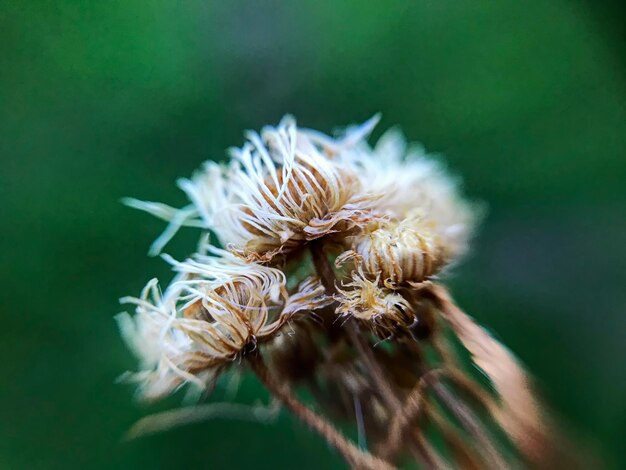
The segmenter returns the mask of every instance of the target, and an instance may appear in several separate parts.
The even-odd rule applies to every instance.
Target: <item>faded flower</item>
[[[385,286],[393,289],[401,286],[411,285],[415,286],[435,275],[447,260],[444,249],[438,236],[432,228],[418,218],[410,218],[400,222],[382,219],[378,222],[370,224],[360,234],[346,238],[352,249],[345,252],[336,260],[336,264],[340,265],[351,259],[362,271],[362,275],[372,279],[377,279]]]
[[[305,280],[292,296],[287,293],[284,274],[276,269],[255,264],[247,264],[230,253],[208,247],[216,256],[200,254],[182,263],[167,257],[179,274],[161,296],[155,279],[149,283],[140,298],[123,298],[123,302],[137,305],[134,319],[124,313],[118,319],[125,338],[140,360],[140,365],[144,370],[131,376],[141,384],[143,395],[147,398],[157,398],[188,382],[203,388],[208,380],[212,379],[221,367],[227,365],[242,354],[273,338],[280,328],[297,312],[319,308],[328,304],[329,300],[320,284],[312,279]]]
[[[416,320],[414,308],[408,300],[404,298],[400,292],[379,286],[378,277],[372,281],[366,278],[361,270],[360,272],[353,272],[351,280],[343,285],[343,289],[339,289],[337,313],[345,317],[352,317],[365,322],[372,328],[377,335],[383,338],[390,336],[403,327],[407,330]]]
[[[158,203],[126,199],[126,203],[170,222],[150,251],[157,254],[182,225],[202,229],[198,251],[182,262],[163,254],[176,275],[161,294],[156,280],[150,281],[138,298],[126,297],[121,301],[135,305],[135,315],[118,315],[120,331],[139,360],[139,371],[125,376],[138,384],[141,397],[154,400],[192,383],[192,390],[211,390],[225,369],[246,367],[253,371],[270,394],[334,447],[354,469],[389,469],[410,455],[423,468],[520,468],[527,461],[537,465],[546,459],[552,445],[526,374],[509,352],[456,307],[444,288],[436,282],[466,251],[477,219],[475,207],[461,198],[457,182],[446,174],[441,165],[417,147],[408,146],[398,130],[387,131],[372,149],[366,141],[379,116],[334,137],[299,127],[289,115],[276,126],[246,134],[247,142],[240,148],[231,150],[228,164],[209,162],[191,178],[178,181],[191,202],[180,210]],[[361,445],[356,445],[339,432],[327,417],[354,421]],[[306,389],[325,415],[306,407],[294,390]],[[480,369],[493,386],[489,388],[474,378],[473,370]],[[208,232],[215,234],[223,249],[209,245]]]
[[[390,129],[380,139],[372,149],[364,142],[345,153],[353,166],[359,168],[358,174],[371,192],[384,196],[376,201],[375,207],[388,217],[399,222],[409,219],[419,220],[422,227],[427,229],[436,238],[447,261],[452,262],[467,251],[469,242],[477,221],[478,208],[461,197],[457,180],[449,176],[441,163],[436,159],[426,154],[420,146],[407,144],[401,132],[396,129]]]
[[[181,179],[179,185],[191,199],[192,205],[177,211],[160,204],[127,199],[130,205],[145,210],[170,221],[170,228],[154,247],[157,252],[180,225],[199,226],[213,231],[223,245],[251,261],[269,262],[277,255],[285,254],[302,247],[304,243],[331,233],[346,231],[363,223],[373,197],[364,187],[355,169],[338,158],[333,158],[324,153],[324,148],[298,129],[293,118],[287,115],[277,127],[266,127],[260,134],[247,132],[248,141],[243,147],[230,149],[231,161],[227,166],[210,161],[190,179]],[[369,123],[344,136],[341,145],[346,148],[363,138],[372,127]]]

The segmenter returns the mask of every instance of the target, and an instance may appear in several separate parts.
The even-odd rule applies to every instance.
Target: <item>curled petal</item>
[[[288,300],[282,313],[282,315],[289,317],[298,312],[303,311],[313,311],[330,305],[335,301],[332,297],[327,295],[324,287],[318,278],[314,277],[309,277],[300,284],[296,293],[291,295]]]
[[[356,145],[367,136],[377,121],[373,118],[361,127],[350,131],[338,141],[323,138],[312,131],[299,131],[292,116],[287,116],[275,127],[265,127],[260,134],[253,132],[246,133],[247,142],[240,148],[231,149],[231,162],[226,166],[210,161],[190,179],[181,179],[178,183],[192,204],[178,211],[162,204],[127,199],[127,204],[169,221],[169,226],[152,247],[151,253],[158,253],[181,226],[199,226],[213,231],[223,245],[251,261],[267,263],[302,246],[307,241],[362,225],[363,214],[368,212],[375,198],[368,193],[364,195],[362,182],[354,167],[341,158],[335,158],[331,153],[341,152]]]
[[[250,346],[271,339],[289,317],[278,313],[286,306],[291,314],[308,306],[322,305],[322,300],[317,298],[318,291],[310,283],[289,302],[283,273],[277,269],[245,262],[231,253],[213,248],[203,247],[200,253],[182,263],[165,256],[178,274],[162,295],[155,280],[150,281],[139,298],[126,298],[121,301],[136,305],[136,315],[121,314],[117,317],[120,329],[130,348],[138,356],[141,371],[129,376],[131,380],[139,383],[141,397],[148,399],[154,399],[174,391],[188,382],[202,389],[207,379],[213,378],[222,367],[230,363]]]

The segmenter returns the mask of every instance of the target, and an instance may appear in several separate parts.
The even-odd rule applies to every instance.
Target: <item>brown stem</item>
[[[472,449],[458,432],[456,428],[445,418],[441,414],[435,407],[425,403],[424,414],[428,416],[432,423],[438,427],[446,445],[450,449],[454,463],[454,468],[462,468],[468,470],[478,470],[486,467]]]
[[[456,304],[445,287],[433,283],[427,291],[435,302],[443,318],[471,355],[474,363],[486,374],[498,396],[498,400],[484,400],[493,418],[525,458],[538,468],[594,468],[593,457],[590,462],[586,457],[576,450],[549,415],[535,392],[531,378],[517,359],[508,349],[495,339],[460,308]]]
[[[553,457],[555,437],[548,434],[549,424],[539,401],[536,397],[529,377],[511,352],[471,319],[466,313],[457,306],[444,286],[433,284],[428,291],[447,323],[471,355],[473,361],[489,378],[500,399],[500,404],[491,404],[490,410],[493,417],[527,458],[537,464]]]
[[[412,432],[415,442],[415,447],[412,451],[416,461],[420,462],[426,468],[434,470],[452,470],[452,467],[436,448],[424,438],[424,434],[416,429]]]
[[[493,440],[487,433],[476,416],[464,403],[457,399],[439,382],[432,383],[432,389],[441,402],[444,403],[469,434],[481,445],[486,457],[493,466],[489,468],[507,468],[507,464],[503,459],[495,445]]]
[[[313,263],[323,285],[329,295],[334,295],[337,293],[336,280],[335,274],[324,252],[324,247],[322,242],[318,240],[311,241],[309,245]]]
[[[347,332],[350,340],[358,351],[370,373],[371,377],[384,401],[391,410],[395,410],[401,406],[401,403],[390,386],[368,343],[361,336],[357,325],[353,322],[349,322]],[[309,244],[313,262],[322,283],[326,289],[328,295],[337,295],[336,278],[334,271],[327,258],[323,248],[323,242],[316,240]]]
[[[392,411],[397,409],[401,406],[401,402],[397,397],[386,378],[382,369],[376,359],[369,346],[360,335],[356,324],[353,323],[348,326],[348,336],[361,356],[370,374],[380,393],[387,405]]]
[[[402,446],[405,433],[418,416],[422,409],[423,399],[425,388],[431,384],[431,382],[440,371],[436,370],[431,370],[423,375],[415,386],[405,399],[403,404],[397,408],[390,421],[387,440],[383,443],[379,455],[384,458],[391,460],[394,458]]]
[[[368,453],[359,449],[331,425],[326,419],[319,415],[299,401],[289,389],[276,381],[265,364],[259,352],[248,356],[249,363],[259,379],[270,392],[301,420],[323,437],[328,443],[339,451],[347,462],[354,468],[373,470],[391,470],[395,468],[385,461],[375,457]]]

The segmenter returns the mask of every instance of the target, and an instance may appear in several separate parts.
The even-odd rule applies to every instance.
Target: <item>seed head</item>
[[[202,227],[213,231],[222,244],[250,261],[271,262],[275,257],[297,249],[307,242],[331,233],[344,232],[364,223],[373,195],[364,191],[356,169],[339,158],[320,140],[320,134],[299,130],[292,116],[286,116],[277,127],[265,127],[260,134],[251,131],[246,134],[248,140],[243,147],[230,149],[231,161],[227,166],[210,161],[190,179],[181,179],[178,184],[187,194],[192,204],[178,211],[162,204],[126,199],[125,203],[170,221],[170,226],[151,248],[153,253],[157,253],[181,225]],[[375,119],[348,133],[340,140],[333,141],[336,149],[348,148],[364,138],[375,124]]]
[[[241,355],[256,348],[257,344],[272,339],[283,325],[297,312],[314,309],[327,305],[330,301],[319,282],[308,278],[292,296],[287,295],[284,273],[276,269],[255,264],[248,264],[228,252],[212,248],[211,252],[220,256],[197,255],[192,259],[179,263],[167,257],[179,274],[163,295],[159,293],[156,280],[150,282],[139,299],[126,298],[121,301],[137,305],[135,318],[123,313],[118,319],[122,333],[139,359],[143,371],[133,375],[133,379],[141,384],[140,391],[144,398],[153,399],[171,392],[187,382],[194,383],[201,388],[225,366]]]
[[[401,327],[409,327],[415,321],[415,313],[412,304],[404,298],[400,292],[385,287],[381,287],[378,278],[372,281],[361,271],[353,272],[350,281],[343,284],[343,289],[338,289],[337,300],[339,304],[336,312],[342,317],[353,317],[369,324],[375,333],[382,337],[387,337],[395,332]]]
[[[419,284],[435,274],[446,261],[440,239],[434,231],[420,218],[414,217],[399,222],[392,220],[383,220],[371,224],[362,232],[350,238],[351,249],[339,256],[336,263],[341,264],[350,259],[358,266],[367,278],[371,280],[378,279],[387,288],[397,288],[402,286]]]
[[[344,152],[344,160],[350,162],[355,167],[364,185],[373,193],[382,195],[375,202],[376,209],[393,220],[419,219],[421,227],[428,227],[432,237],[436,237],[448,263],[465,254],[477,220],[477,208],[463,199],[460,193],[457,181],[449,176],[442,165],[435,159],[424,152],[423,148],[414,145],[409,147],[402,133],[395,129],[391,129],[384,134],[372,149],[364,142]]]

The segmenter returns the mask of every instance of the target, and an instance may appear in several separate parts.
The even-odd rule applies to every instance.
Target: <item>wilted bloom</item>
[[[351,280],[343,284],[343,289],[338,289],[337,299],[338,303],[337,313],[344,317],[352,317],[365,322],[381,337],[388,337],[402,327],[409,328],[415,321],[415,315],[414,308],[411,304],[401,293],[379,285],[379,279],[369,280],[361,271],[352,273]]]
[[[244,147],[232,150],[230,164],[206,163],[202,170],[179,183],[191,202],[180,210],[162,204],[132,200],[125,201],[170,222],[151,250],[157,253],[181,226],[194,226],[215,234],[225,249],[211,247],[206,238],[194,255],[182,263],[164,255],[177,275],[161,295],[155,279],[146,286],[140,298],[122,299],[136,306],[136,314],[118,316],[121,332],[140,361],[140,372],[131,375],[145,398],[158,398],[190,382],[201,389],[214,382],[218,374],[231,365],[245,363],[278,401],[338,450],[352,468],[389,469],[412,453],[421,468],[519,468],[507,445],[499,449],[500,433],[517,448],[519,456],[538,463],[549,443],[527,377],[508,352],[459,310],[435,278],[466,251],[476,219],[476,209],[461,198],[457,183],[419,148],[409,148],[399,131],[387,131],[372,149],[365,141],[378,116],[333,138],[312,130],[297,128],[294,118],[287,116],[275,127],[265,127],[260,134],[249,132]],[[353,417],[364,445],[356,446],[331,424],[325,416]],[[323,416],[301,402],[292,389],[295,384],[308,389],[311,397],[328,410]],[[467,370],[468,362],[482,369],[493,387],[488,389]],[[387,341],[385,348],[374,348],[374,335]],[[294,324],[281,339],[286,324],[293,319]],[[439,436],[434,446],[431,435]]]
[[[277,127],[265,127],[260,135],[254,132],[247,132],[248,141],[241,149],[231,149],[231,163],[225,166],[210,161],[190,180],[184,179],[178,182],[193,204],[178,211],[161,204],[130,200],[125,201],[130,205],[145,210],[170,221],[170,226],[154,247],[157,252],[180,225],[199,226],[213,231],[223,245],[252,261],[270,262],[276,255],[290,252],[307,242],[329,234],[348,230],[364,222],[373,197],[369,191],[364,191],[359,177],[354,168],[329,154],[324,148],[296,127],[296,121],[290,116],[286,116]],[[372,120],[348,133],[338,145],[346,148],[361,140],[371,129],[376,120]]]
[[[255,349],[259,343],[272,339],[279,329],[297,312],[327,305],[329,300],[320,284],[310,278],[302,283],[298,292],[289,296],[286,290],[284,274],[279,270],[255,264],[248,264],[228,253],[212,248],[212,252],[221,256],[196,255],[193,259],[180,263],[169,259],[180,274],[161,297],[155,280],[150,282],[139,299],[125,298],[124,302],[137,304],[135,318],[125,315],[119,317],[120,326],[130,346],[137,355],[144,370],[134,375],[134,379],[140,382],[142,394],[147,398],[156,398],[172,391],[186,382],[191,382],[202,388],[219,370],[240,355]]]
[[[384,134],[373,148],[362,142],[352,150],[344,152],[344,159],[349,160],[354,167],[359,168],[358,174],[370,192],[383,195],[375,203],[376,209],[393,220],[419,219],[421,227],[428,229],[428,236],[435,237],[447,262],[453,261],[467,251],[469,241],[477,220],[477,211],[475,205],[470,204],[461,197],[457,181],[449,176],[441,164],[427,155],[421,147],[413,145],[409,147],[401,133],[394,128]]]
[[[388,220],[382,219],[369,225],[360,233],[348,239],[352,249],[345,252],[336,259],[336,264],[340,265],[346,261],[352,260],[370,280],[379,279],[384,287],[393,288],[409,285],[418,285],[437,273],[447,260],[440,239],[431,227],[418,217],[412,217],[402,221]]]
[[[177,289],[171,288],[161,295],[157,280],[153,279],[147,284],[139,298],[128,297],[121,299],[122,303],[136,304],[136,312],[133,318],[127,313],[118,314],[117,319],[121,333],[129,347],[139,360],[140,372],[125,375],[127,379],[139,384],[139,392],[142,398],[154,399],[167,394],[186,382],[194,383],[202,389],[213,372],[210,367],[218,364],[218,360],[213,360],[182,330],[177,326],[178,318],[176,303],[178,294]],[[202,376],[193,369],[196,363],[201,363],[204,372]]]

